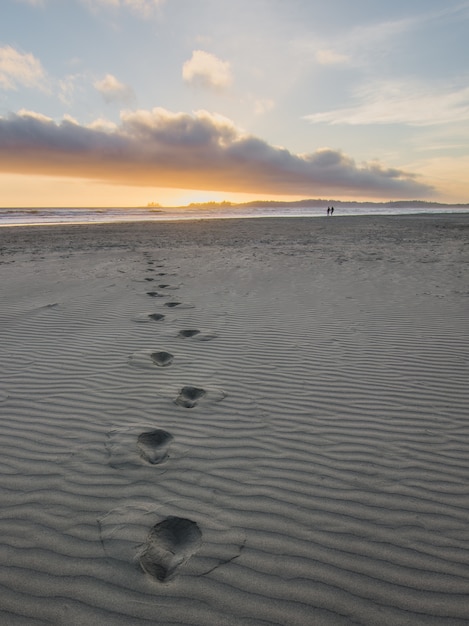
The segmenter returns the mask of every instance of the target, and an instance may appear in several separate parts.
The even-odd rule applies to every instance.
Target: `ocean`
[[[200,207],[172,208],[45,208],[0,208],[0,226],[23,226],[61,224],[89,224],[146,221],[166,221],[243,218],[302,217],[322,217],[326,216],[327,207],[301,207],[293,206],[271,207],[225,207],[210,209]],[[345,206],[335,207],[334,216],[385,215],[402,215],[440,213],[469,213],[469,207],[452,206],[438,207],[433,206],[425,207],[389,207],[360,205],[362,206]]]

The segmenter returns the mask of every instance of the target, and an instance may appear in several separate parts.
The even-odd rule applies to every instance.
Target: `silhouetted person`
[[[330,207],[328,207],[327,210],[327,214],[329,217],[330,213]]]
[[[330,215],[333,215],[334,209],[334,207],[331,207],[330,210]]]

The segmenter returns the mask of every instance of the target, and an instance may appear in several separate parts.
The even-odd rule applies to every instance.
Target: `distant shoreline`
[[[47,206],[12,207],[10,206],[0,207],[0,212],[11,211],[25,211],[62,210],[66,209],[75,210],[138,210],[147,209],[151,211],[207,209],[212,210],[216,209],[277,208],[324,208],[328,206],[358,208],[416,208],[420,209],[425,208],[435,209],[464,208],[469,209],[469,203],[444,203],[421,200],[369,201],[340,200],[317,198],[294,201],[279,201],[263,200],[240,203],[227,201],[191,203],[186,205],[166,206],[152,201],[146,205],[122,206],[70,206],[66,205],[53,207]]]
[[[288,201],[254,201],[243,203],[232,203],[228,201],[218,202],[214,202],[192,203],[188,205],[174,208],[234,208],[238,207],[243,208],[265,208],[263,207],[275,208],[290,207],[317,208],[334,205],[338,207],[363,207],[402,208],[406,207],[423,208],[448,208],[452,207],[463,208],[469,208],[469,203],[443,203],[420,200],[404,200],[376,202],[340,200],[316,198],[317,199],[306,199],[292,202]],[[158,204],[149,204],[148,207],[158,207]],[[162,206],[158,208],[166,208]]]

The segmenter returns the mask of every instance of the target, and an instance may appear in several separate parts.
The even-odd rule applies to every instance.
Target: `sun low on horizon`
[[[77,206],[145,206],[151,202],[171,207],[206,201],[294,200],[319,197],[365,201],[416,199],[450,203],[469,202],[469,132],[468,43],[469,0],[424,0],[384,2],[333,0],[327,3],[310,0],[124,0],[4,0],[0,28],[0,207]]]

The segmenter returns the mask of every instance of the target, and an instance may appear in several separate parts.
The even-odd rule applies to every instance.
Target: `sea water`
[[[236,207],[224,206],[220,208],[187,207],[183,208],[71,208],[0,208],[0,226],[42,225],[51,224],[81,224],[153,221],[172,221],[202,219],[257,218],[288,217],[326,217],[327,207],[303,207],[293,206],[271,207]],[[437,213],[469,213],[469,206],[421,207],[406,206],[392,207],[385,207],[373,205],[349,206],[343,205],[334,209],[334,216],[344,215],[348,216],[371,215],[403,215]]]

